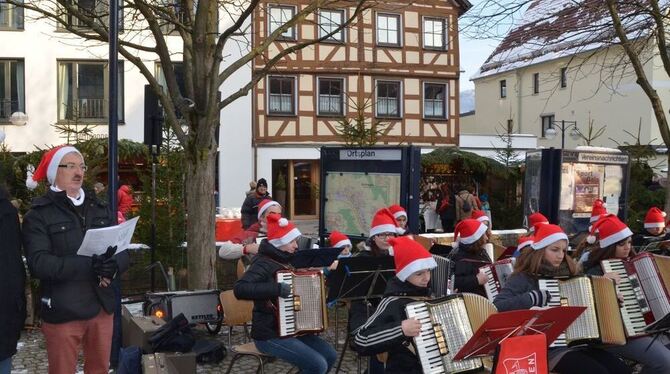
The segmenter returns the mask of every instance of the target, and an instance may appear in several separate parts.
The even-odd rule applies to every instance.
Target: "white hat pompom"
[[[33,178],[34,166],[32,165],[28,165],[26,169],[27,171],[26,185],[28,189],[33,190],[38,186],[38,184]]]
[[[594,244],[596,241],[596,237],[593,235],[588,235],[586,239],[587,243],[592,244]]]
[[[665,217],[667,216],[667,213],[666,212],[662,212],[662,216]]]
[[[288,225],[289,221],[285,218],[281,218],[278,222],[279,226],[282,227],[286,227]]]

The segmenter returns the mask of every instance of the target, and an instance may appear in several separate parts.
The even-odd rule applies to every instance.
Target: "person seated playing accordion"
[[[484,223],[476,219],[466,219],[459,222],[456,226],[454,232],[454,242],[453,246],[456,251],[451,257],[454,264],[454,288],[459,292],[464,292],[475,293],[480,295],[486,297],[486,293],[483,286],[486,282],[487,278],[485,274],[479,270],[480,266],[491,264],[492,260],[487,253],[484,246],[488,243],[488,237],[486,233],[488,228]]]
[[[337,353],[330,344],[315,334],[308,334],[292,337],[280,337],[278,323],[278,297],[286,298],[292,293],[291,286],[286,283],[278,283],[275,278],[278,270],[291,269],[289,261],[297,249],[296,239],[301,235],[299,231],[294,225],[278,214],[273,213],[267,216],[267,238],[261,242],[258,252],[249,268],[235,284],[234,293],[238,299],[254,300],[251,335],[258,350],[263,353],[274,356],[286,361],[299,368],[303,374],[307,373],[322,374],[327,373],[336,361]]]
[[[514,273],[508,278],[506,283],[494,301],[499,312],[547,306],[551,298],[550,292],[539,288],[539,278],[569,278],[577,275],[577,266],[571,258],[566,254],[568,245],[568,237],[559,226],[550,224],[536,226],[532,244],[524,248],[516,263]],[[631,373],[630,369],[614,355],[603,350],[589,347],[550,348],[548,352],[548,362],[550,371],[557,373]]]
[[[388,352],[385,374],[422,374],[422,368],[419,360],[411,346],[413,337],[418,336],[421,330],[421,323],[416,319],[408,319],[405,310],[406,305],[420,298],[427,298],[430,293],[429,283],[431,275],[430,270],[436,267],[437,263],[426,249],[410,237],[391,238],[389,242],[393,247],[396,276],[391,279],[387,285],[385,295],[374,314],[358,329],[353,333],[358,352],[364,355],[373,355]]]
[[[632,236],[632,246],[640,248],[655,242],[668,241],[670,240],[670,233],[667,232],[666,227],[666,213],[656,207],[652,207],[648,211],[643,222],[644,230]],[[658,252],[662,254],[667,255],[670,248],[670,244],[664,244],[659,245],[660,249]]]
[[[635,255],[631,242],[632,231],[614,215],[610,214],[600,218],[592,227],[587,241],[598,246],[591,250],[588,260],[583,265],[586,274],[604,276],[612,279],[619,285],[623,284],[619,273],[611,272],[605,273],[601,261],[612,259],[629,259]],[[666,346],[670,341],[664,334],[655,339],[650,336],[641,336],[629,337],[626,344],[622,346],[610,346],[604,349],[610,352],[630,360],[637,361],[643,365],[642,373],[670,373],[670,351]],[[637,323],[644,325],[643,314],[639,314]],[[630,297],[635,298],[632,288]]]

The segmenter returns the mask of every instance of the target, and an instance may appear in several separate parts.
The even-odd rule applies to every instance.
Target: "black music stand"
[[[342,248],[315,248],[313,249],[296,251],[294,256],[291,258],[290,263],[294,268],[311,268],[326,267],[331,265],[335,261],[342,250]]]
[[[649,334],[654,337],[645,350],[645,351],[649,349],[656,339],[670,330],[670,312],[663,317],[657,321],[645,327],[644,331]]]
[[[574,306],[562,306],[545,309],[509,311],[493,314],[482,324],[472,337],[458,352],[454,357],[454,360],[459,360],[492,354],[500,342],[508,337],[515,336],[529,335],[541,333],[546,335],[548,346],[582,314],[586,307]]]
[[[386,284],[395,274],[395,267],[393,257],[391,256],[372,257],[368,256],[343,258],[339,260],[338,267],[327,277],[329,288],[327,302],[331,305],[339,301],[368,300],[382,297],[386,288]],[[335,373],[339,372],[341,364],[349,344],[350,334],[348,330],[345,342],[339,358]],[[360,360],[359,362],[359,372],[360,370]]]

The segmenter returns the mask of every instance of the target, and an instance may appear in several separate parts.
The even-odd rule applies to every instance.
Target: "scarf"
[[[83,204],[85,199],[85,194],[84,190],[80,188],[79,192],[79,196],[75,198],[71,197],[70,196],[66,194],[66,196],[70,199],[74,206],[79,206]],[[59,189],[57,186],[53,185],[49,187],[51,188],[50,189],[55,192],[61,192],[64,190]]]
[[[542,261],[537,275],[541,278],[568,278],[572,276],[570,270],[566,261],[562,262],[559,267],[554,267],[544,261]]]

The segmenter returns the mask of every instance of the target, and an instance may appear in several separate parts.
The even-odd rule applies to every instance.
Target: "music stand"
[[[546,336],[548,346],[582,314],[586,307],[576,306],[562,306],[545,309],[509,311],[493,314],[482,324],[472,337],[458,352],[454,357],[455,361],[474,357],[490,355],[494,352],[498,344],[507,337],[538,334],[543,332]]]
[[[372,257],[366,256],[340,258],[337,268],[329,274],[328,279],[329,291],[327,299],[328,304],[331,305],[339,301],[367,300],[383,297],[387,282],[395,275],[395,267],[393,257],[389,256]],[[350,334],[347,330],[347,335],[345,341],[336,369],[335,373],[338,373],[349,343]]]
[[[294,268],[311,268],[326,267],[331,265],[335,261],[342,250],[342,248],[315,248],[313,249],[296,251],[293,257],[291,258],[290,263]]]
[[[644,331],[649,334],[654,336],[652,340],[644,351],[648,350],[657,338],[670,330],[670,312],[660,319],[645,327]]]

